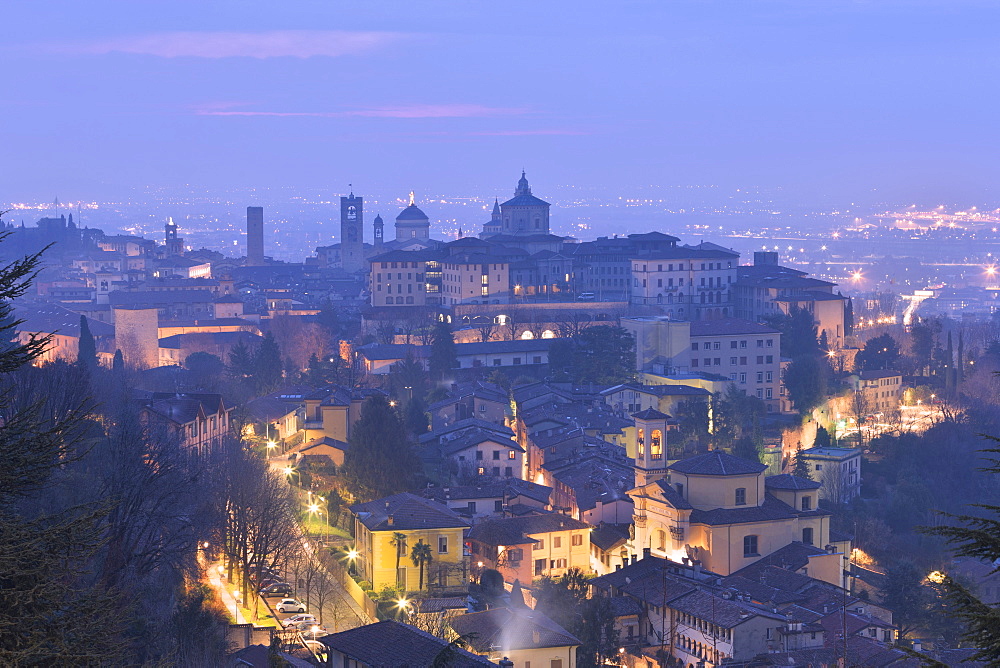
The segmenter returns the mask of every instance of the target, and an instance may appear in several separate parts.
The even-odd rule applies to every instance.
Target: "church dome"
[[[429,220],[426,214],[414,204],[411,204],[402,210],[396,218],[397,221],[427,221]]]

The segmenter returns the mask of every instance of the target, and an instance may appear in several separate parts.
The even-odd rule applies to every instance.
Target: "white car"
[[[304,613],[306,608],[303,603],[293,598],[285,598],[276,606],[276,610],[281,613]]]
[[[294,629],[302,631],[307,631],[313,626],[318,624],[318,622],[314,616],[310,614],[297,614],[282,621],[286,629]]]

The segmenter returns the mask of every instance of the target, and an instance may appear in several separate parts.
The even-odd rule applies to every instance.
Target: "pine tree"
[[[803,452],[801,444],[799,444],[793,459],[792,466],[791,465],[792,470],[791,474],[797,477],[811,480],[811,473],[808,462],[803,458],[802,454]]]
[[[79,365],[91,370],[97,368],[97,357],[95,341],[90,329],[88,320],[86,316],[80,315],[80,332],[77,361]]]
[[[854,319],[853,298],[848,297],[845,304],[844,315],[844,332],[845,336],[852,336],[854,333]]]
[[[123,354],[120,349],[116,349],[113,359],[112,370],[116,373],[122,373],[125,369],[125,364]]]
[[[814,442],[812,447],[831,447],[831,437],[829,432],[824,426],[818,426]]]
[[[932,584],[941,590],[954,613],[965,625],[967,630],[963,637],[969,647],[975,648],[975,653],[966,660],[983,662],[989,665],[1000,665],[1000,605],[985,602],[963,584],[944,573],[935,573],[933,578],[929,578]],[[995,563],[1000,557],[1000,506],[991,504],[976,504],[978,516],[942,514],[955,522],[953,526],[921,527],[921,532],[945,538],[952,546],[956,556],[973,558],[986,563]],[[1000,447],[984,449],[992,456],[989,465],[979,470],[988,474],[1000,474]],[[990,438],[995,442],[1000,443],[1000,438]]]

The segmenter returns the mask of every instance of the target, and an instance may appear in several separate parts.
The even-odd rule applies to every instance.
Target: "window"
[[[735,491],[735,505],[746,505],[746,488],[737,488]]]
[[[773,339],[767,339],[766,342],[766,346],[769,347],[773,347]]]
[[[802,542],[806,545],[813,545],[813,528],[807,527],[802,529]]]
[[[494,503],[494,511],[497,512],[502,512],[503,508],[503,504],[502,500],[496,500]]]
[[[764,377],[763,372],[757,372],[756,375],[756,379],[757,383],[762,383],[764,379]]]
[[[749,535],[744,537],[744,556],[746,557],[759,556],[758,547],[758,536],[754,535]]]
[[[650,457],[654,460],[659,460],[663,458],[662,433],[659,429],[651,430],[650,441]]]
[[[699,349],[699,343],[695,342],[693,342],[692,341],[691,346],[692,351],[698,351]]]
[[[513,460],[516,458],[516,454],[514,450],[509,450],[508,453],[508,459]]]
[[[468,501],[468,506],[467,506],[469,514],[475,514],[477,509],[477,503],[474,501]]]
[[[666,547],[666,532],[662,530],[658,530],[657,532],[658,546],[659,551],[665,551]]]
[[[763,364],[764,362],[764,356],[757,356],[756,361],[757,364]]]
[[[576,534],[572,536],[572,546],[581,546],[583,543],[583,538],[582,534]]]
[[[492,456],[493,460],[499,460],[500,458],[500,452],[499,450],[495,450],[492,452]]]
[[[684,487],[682,483],[676,483],[675,485],[678,495],[683,496],[684,491]]]
[[[553,538],[553,547],[554,549],[562,547],[561,546],[561,537],[557,537],[559,536]]]
[[[448,538],[444,536],[439,536],[438,541],[438,551],[441,555],[448,552]]]
[[[495,478],[500,476],[500,467],[492,467],[492,474]]]
[[[740,343],[740,347],[741,349],[745,349],[747,346],[747,342],[746,340],[742,340],[738,343]]]
[[[476,454],[476,460],[479,461],[483,460],[483,452],[477,449]]]
[[[482,476],[486,475],[485,474],[485,468],[483,467],[478,467],[477,470],[477,475]]]
[[[513,477],[513,472],[512,467],[509,466],[504,468],[504,473],[505,477]]]
[[[697,359],[692,359],[691,364],[691,365],[693,368],[697,368],[699,365],[699,360]]]
[[[817,471],[821,471],[822,469],[822,464],[817,463],[816,465],[815,463],[815,470]]]
[[[538,542],[533,545],[533,550],[537,551],[545,549],[544,548],[544,539],[539,539]]]
[[[644,440],[644,429],[637,429],[637,454],[640,458],[644,456],[645,447]]]
[[[542,362],[542,356],[533,356],[533,364],[541,364]]]
[[[737,341],[733,340],[734,341],[730,341],[730,348],[732,349],[736,349],[737,347]]]
[[[563,663],[562,659],[552,659],[550,662],[550,668],[563,668]]]
[[[736,365],[738,362],[738,358],[736,357],[730,357],[730,365]]]
[[[493,359],[493,366],[501,366],[501,359]]]
[[[745,384],[747,380],[747,373],[743,372],[739,374],[739,381],[741,384]]]

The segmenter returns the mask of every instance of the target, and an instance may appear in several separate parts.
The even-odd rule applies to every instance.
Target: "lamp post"
[[[405,613],[408,609],[410,601],[404,598],[400,598],[396,603],[397,615],[401,615]]]

